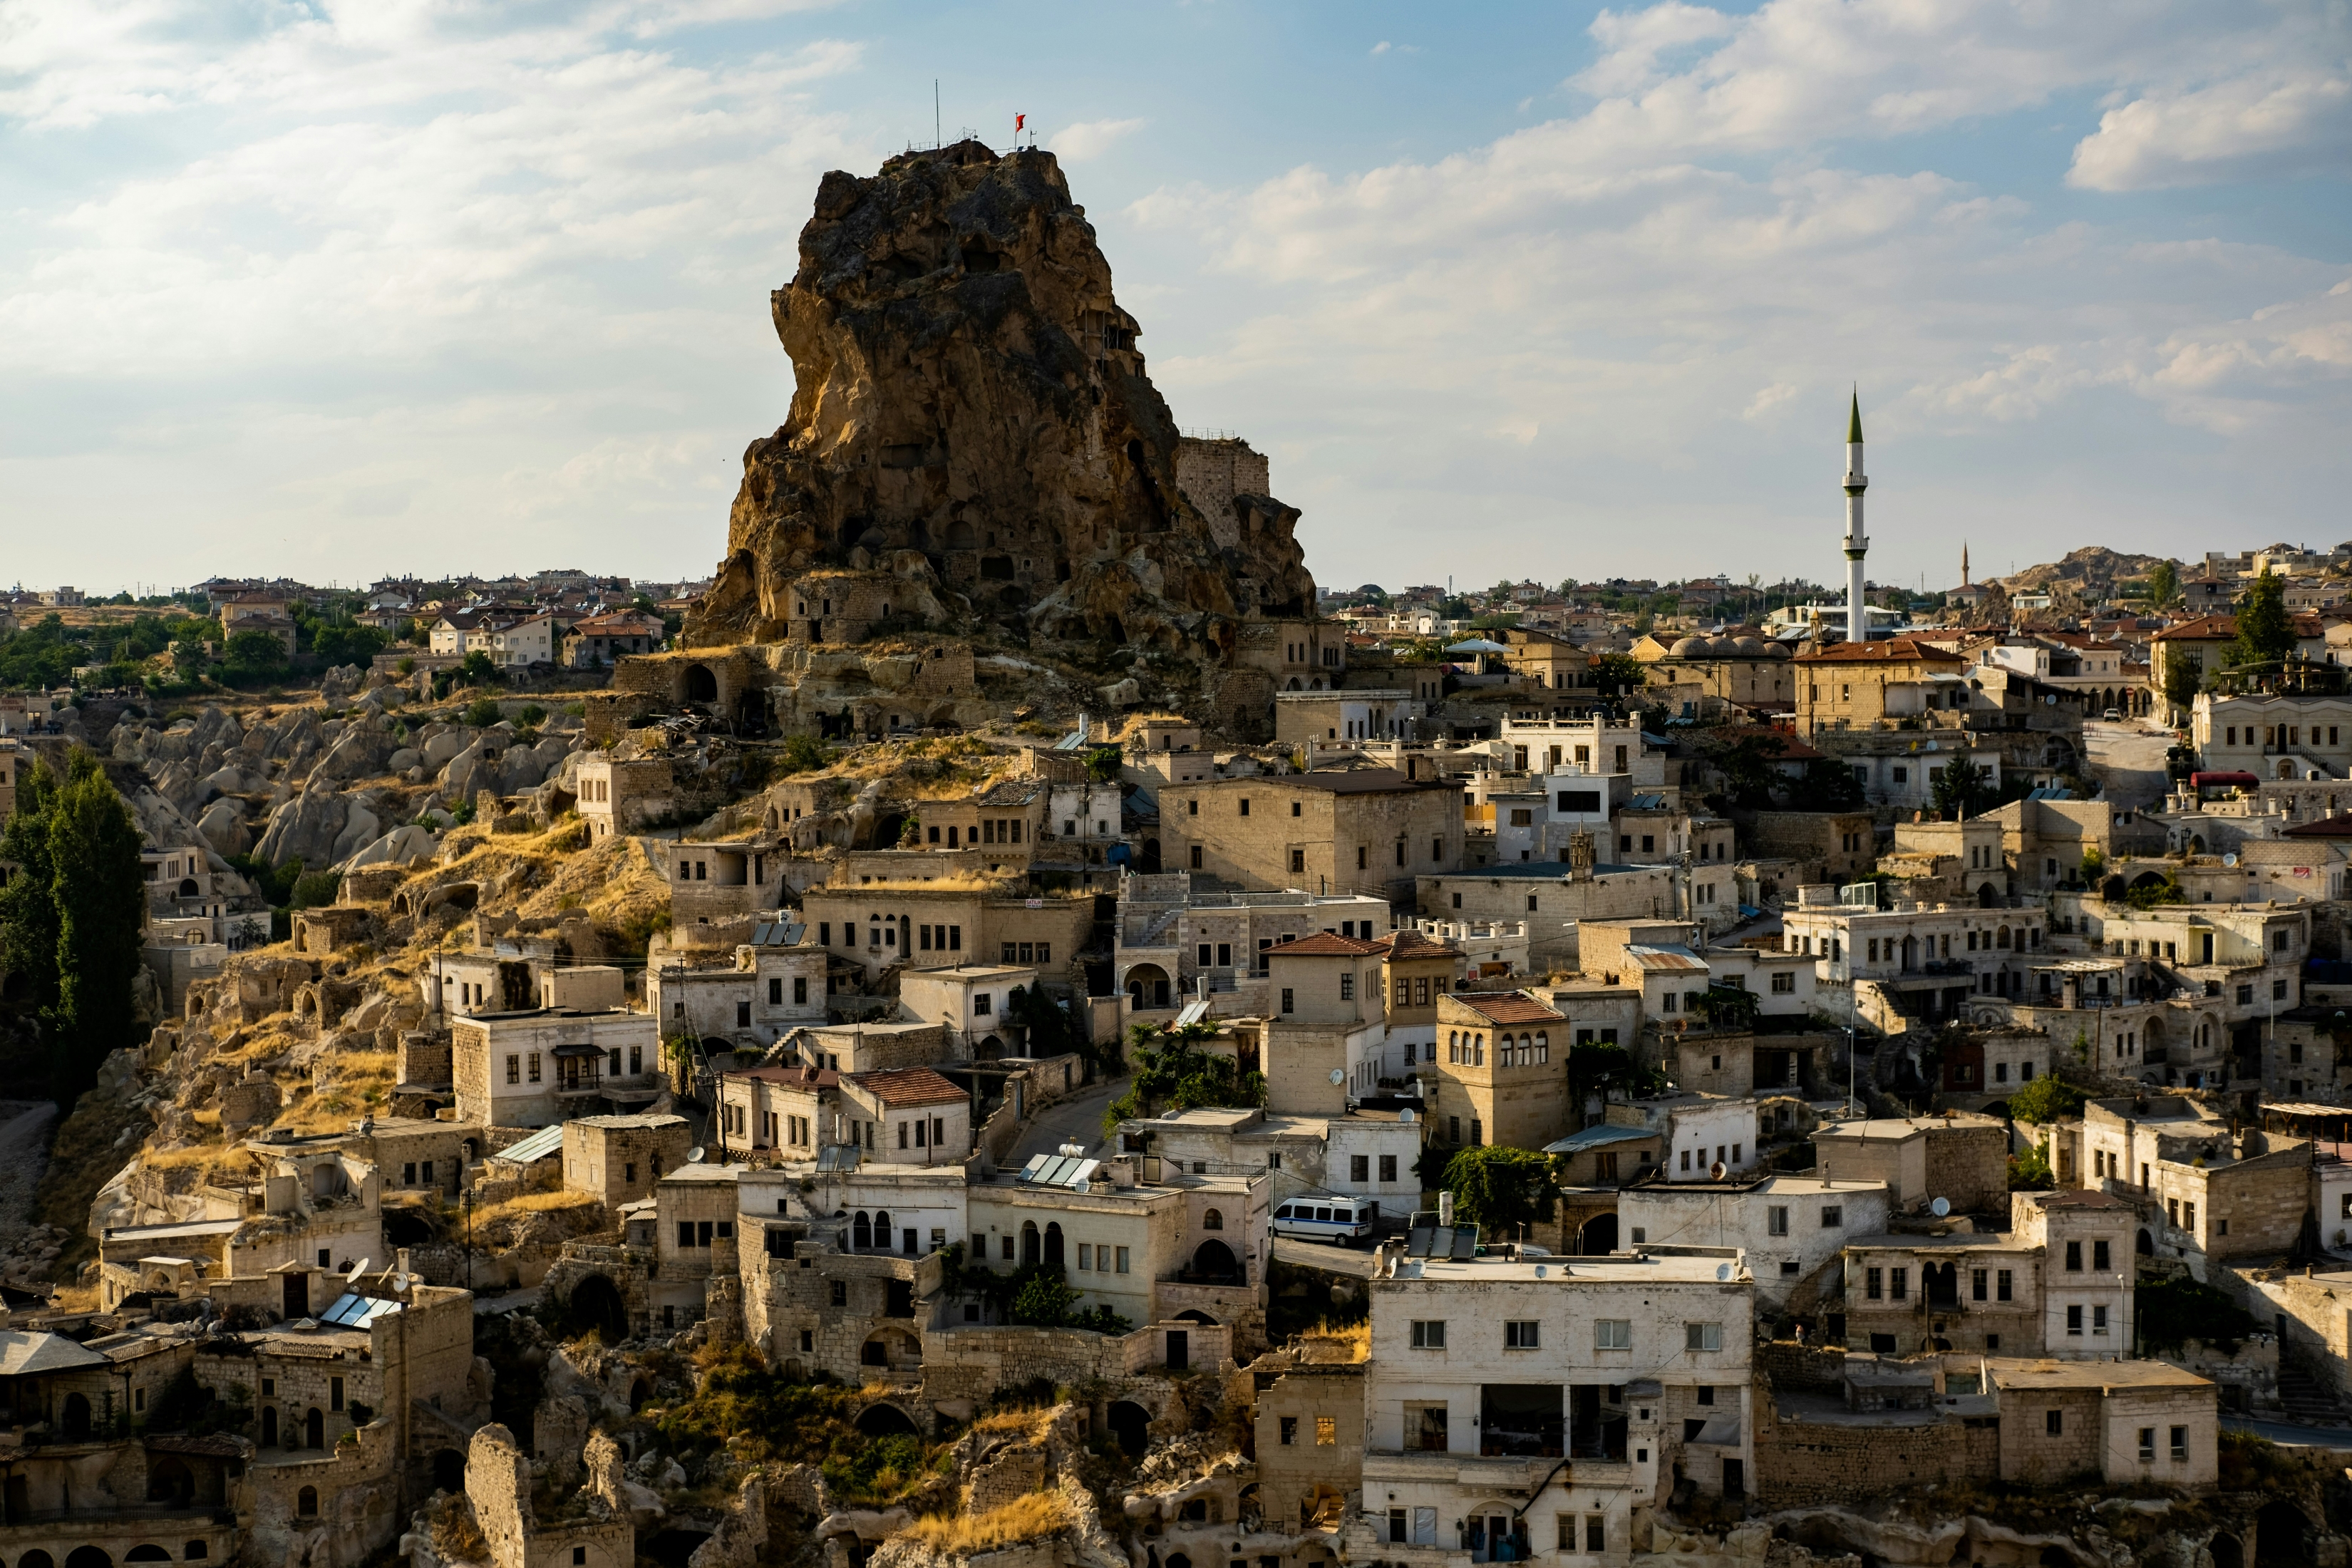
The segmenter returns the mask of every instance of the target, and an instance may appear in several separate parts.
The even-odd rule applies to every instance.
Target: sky
[[[1647,5],[829,4],[776,0],[7,0],[0,35],[0,582],[148,591],[232,574],[359,584],[384,574],[581,568],[660,581],[706,575],[721,554],[744,447],[782,421],[793,375],[767,317],[824,171],[870,172],[939,125],[1006,145],[1018,111],[1062,159],[1180,426],[1239,433],[1266,453],[1318,581],[1332,585],[1727,575],[1841,582],[1843,438],[1849,390],[1859,386],[1867,437],[1872,578],[1937,589],[1958,582],[1963,542],[1979,579],[2094,544],[2175,556],[2352,535],[2352,16],[2343,0],[1769,0],[1752,5]]]

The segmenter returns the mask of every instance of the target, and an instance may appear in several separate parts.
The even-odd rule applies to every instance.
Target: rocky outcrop
[[[1024,150],[1003,157],[971,141],[890,159],[872,179],[834,171],[822,180],[793,283],[772,297],[775,328],[793,363],[797,390],[785,425],[751,446],[730,524],[730,553],[683,634],[690,647],[785,640],[792,622],[824,613],[793,603],[792,584],[811,571],[887,572],[907,589],[872,596],[896,618],[928,616],[927,597],[951,616],[1041,633],[1223,657],[1234,616],[1310,614],[1315,592],[1290,527],[1297,513],[1257,496],[1231,501],[1235,517],[1211,522],[1177,487],[1178,431],[1137,350],[1138,322],[1116,303],[1108,264],[1051,153]]]

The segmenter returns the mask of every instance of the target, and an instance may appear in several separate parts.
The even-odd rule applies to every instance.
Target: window
[[[1630,1350],[1632,1346],[1631,1320],[1597,1320],[1595,1323],[1595,1350]]]
[[[1445,1320],[1423,1321],[1417,1320],[1411,1322],[1411,1343],[1412,1348],[1445,1349]]]
[[[2080,1272],[2084,1269],[2082,1244],[2079,1240],[2070,1240],[2065,1244],[2064,1267],[2068,1272]]]
[[[2000,1269],[1996,1272],[1996,1300],[2004,1303],[2013,1300],[2013,1275],[2011,1270]]]
[[[1903,1300],[1907,1299],[1907,1268],[1891,1268],[1889,1271],[1889,1295],[1891,1300]]]
[[[1770,977],[1770,993],[1784,994],[1792,994],[1795,988],[1794,982],[1795,977],[1791,972],[1774,973]]]
[[[1823,1228],[1842,1228],[1843,1219],[1842,1205],[1831,1205],[1823,1207],[1821,1214],[1821,1224]]]
[[[2152,1463],[2156,1456],[2156,1429],[2152,1427],[2138,1428],[2138,1457],[2142,1463]]]
[[[1867,1268],[1864,1272],[1866,1299],[1874,1300],[1883,1299],[1884,1289],[1883,1285],[1884,1276],[1883,1270],[1878,1268]]]
[[[848,1304],[847,1296],[847,1282],[844,1280],[835,1280],[831,1282],[830,1302],[835,1308],[846,1308]]]
[[[1281,1001],[1280,1013],[1288,1014],[1294,1010],[1294,992],[1292,988],[1286,987],[1281,989]]]
[[[1303,873],[1305,869],[1305,853],[1303,849],[1293,848],[1289,852],[1289,869],[1294,874]]]
[[[1505,1349],[1532,1350],[1539,1348],[1539,1322],[1532,1320],[1506,1321]]]
[[[1691,1352],[1713,1352],[1721,1350],[1721,1324],[1713,1322],[1685,1322],[1685,1350]]]
[[[1398,1157],[1391,1154],[1379,1155],[1379,1179],[1383,1183],[1394,1183],[1398,1178]]]
[[[2093,1242],[2093,1267],[2095,1271],[2105,1272],[2110,1270],[2111,1245],[2108,1240],[2097,1239]]]
[[[1343,1001],[1353,1001],[1355,997],[1355,986],[1356,975],[1351,973],[1343,973],[1339,976],[1339,999]]]
[[[1115,1273],[1125,1274],[1129,1271],[1129,1249],[1125,1247],[1117,1247],[1115,1250]]]
[[[2169,1428],[2169,1445],[2170,1458],[2176,1462],[2185,1462],[2189,1457],[2189,1428],[2184,1426],[2174,1426]]]
[[[2081,1337],[2084,1331],[2083,1316],[2083,1309],[2080,1304],[2067,1306],[2066,1312],[2066,1334],[2071,1337]]]
[[[1336,1417],[1318,1415],[1316,1418],[1316,1444],[1319,1447],[1336,1447]]]
[[[1783,1237],[1789,1234],[1789,1211],[1785,1205],[1773,1205],[1768,1208],[1768,1235]]]
[[[1351,1155],[1349,1164],[1350,1181],[1359,1184],[1367,1183],[1370,1179],[1370,1156],[1362,1155]]]
[[[1248,797],[1239,797],[1238,816],[1248,816],[1250,813],[1250,801]]]
[[[2045,1410],[2045,1435],[2052,1436],[2060,1436],[2063,1435],[2063,1411],[2056,1409]]]
[[[528,1070],[529,1082],[535,1083],[542,1082],[542,1061],[541,1053],[532,1051],[529,1056]]]
[[[1591,1553],[1601,1553],[1606,1551],[1605,1516],[1597,1514],[1586,1516],[1585,1530],[1585,1551]]]
[[[520,1083],[520,1055],[510,1054],[506,1057],[505,1080],[509,1086]]]
[[[2107,1331],[2107,1307],[2104,1305],[2095,1305],[2093,1309],[2093,1331],[2095,1335],[2105,1335]]]
[[[1278,1416],[1278,1440],[1280,1446],[1295,1446],[1298,1428],[1298,1418],[1294,1415]]]
[[[345,1380],[340,1376],[331,1377],[330,1407],[331,1411],[341,1411],[344,1408],[345,1399]]]
[[[1988,1269],[1979,1268],[1971,1270],[1971,1300],[1983,1302],[1989,1299],[1989,1286],[1990,1273]]]

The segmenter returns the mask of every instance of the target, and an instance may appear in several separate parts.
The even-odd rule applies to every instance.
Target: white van
[[[1270,1225],[1275,1236],[1322,1241],[1345,1248],[1371,1238],[1380,1210],[1376,1201],[1326,1194],[1295,1199],[1277,1205]]]

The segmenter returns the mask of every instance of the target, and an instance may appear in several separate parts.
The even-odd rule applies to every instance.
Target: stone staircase
[[[2280,1358],[2276,1386],[2286,1420],[2298,1425],[2334,1427],[2352,1425],[2341,1397],[2312,1373],[2301,1357],[2289,1353]]]

